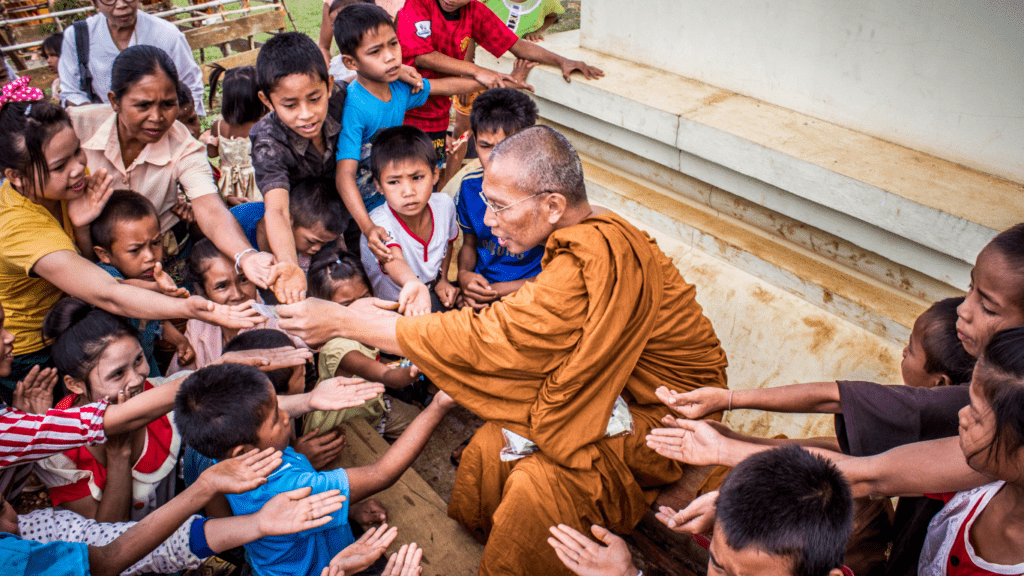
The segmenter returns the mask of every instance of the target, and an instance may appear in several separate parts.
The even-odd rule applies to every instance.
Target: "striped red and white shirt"
[[[0,404],[0,469],[23,462],[40,459],[88,444],[103,443],[106,439],[102,424],[109,403],[105,400],[80,407],[68,409],[50,409],[44,414],[31,414]]]

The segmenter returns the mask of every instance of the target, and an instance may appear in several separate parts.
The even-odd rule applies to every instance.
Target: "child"
[[[318,360],[319,378],[323,380],[336,377],[357,377],[373,382],[379,382],[392,389],[403,388],[419,380],[420,374],[414,366],[402,367],[390,367],[380,361],[380,351],[350,339],[336,338],[327,342],[320,351]],[[308,277],[310,297],[333,301],[346,306],[359,299],[371,296],[368,279],[359,260],[353,255],[338,247],[323,250],[313,260]],[[418,412],[416,408],[398,399],[379,397],[363,406],[345,412],[309,414],[304,423],[306,432],[315,428],[328,429],[356,417],[363,417],[386,438],[393,440],[405,430]]]
[[[515,10],[501,0],[485,0],[485,5],[503,21],[506,27],[522,39],[532,42],[538,42],[543,40],[543,33],[551,26],[558,21],[558,16],[566,11],[559,0],[546,0],[517,5]]]
[[[349,84],[337,149],[337,187],[346,206],[362,232],[368,239],[372,251],[385,261],[388,255],[382,228],[373,224],[367,213],[384,204],[384,198],[371,180],[369,157],[374,138],[383,129],[400,125],[407,110],[423,105],[429,96],[447,96],[472,92],[482,87],[477,81],[467,78],[446,78],[423,82],[422,90],[415,93],[413,87],[399,79],[402,62],[402,54],[393,20],[383,8],[371,4],[357,3],[343,8],[334,24],[334,32],[345,66],[356,72],[356,80]]]
[[[172,419],[165,415],[145,426],[116,438],[109,438],[104,445],[71,449],[37,464],[37,476],[49,488],[52,503],[101,522],[116,522],[140,519],[173,497],[176,466],[180,440]],[[125,321],[75,298],[65,298],[56,304],[44,321],[43,334],[51,344],[53,357],[66,387],[72,393],[57,404],[56,409],[79,407],[103,400],[120,403],[154,387],[154,383],[147,380],[149,369],[135,329]]]
[[[48,69],[54,75],[54,79],[51,85],[51,91],[50,96],[52,100],[60,102],[60,82],[58,69],[58,65],[61,54],[63,41],[63,33],[55,33],[47,37],[42,43],[41,48],[43,55],[47,62]]]
[[[206,238],[196,243],[188,259],[187,276],[196,292],[216,303],[232,306],[254,301],[259,301],[256,286],[237,270],[232,260],[223,254]],[[168,373],[172,374],[183,369],[198,369],[208,365],[221,356],[223,345],[242,330],[225,328],[196,320],[190,320],[187,325],[185,335],[195,352],[193,363],[185,363],[176,355],[172,360]],[[267,317],[262,327],[278,329],[277,319]],[[300,340],[293,339],[297,346],[306,347]]]
[[[250,131],[267,112],[266,107],[260,99],[256,81],[256,69],[251,65],[226,70],[215,63],[210,78],[209,107],[212,111],[219,80],[223,77],[222,84],[221,119],[214,122],[209,131],[203,134],[200,140],[207,144],[208,154],[211,158],[220,158],[219,166],[221,174],[218,183],[221,193],[230,206],[250,201],[263,201],[263,196],[256,184],[254,169],[252,165]]]
[[[362,260],[377,298],[399,302],[399,311],[407,315],[419,315],[452,307],[459,292],[447,279],[451,256],[451,246],[458,234],[454,203],[448,195],[431,193],[438,178],[435,149],[428,136],[419,129],[407,125],[383,130],[378,136],[370,157],[372,177],[388,202],[369,213],[371,220],[386,231],[392,258],[386,262],[379,262],[369,247],[365,236],[361,241]]]
[[[355,72],[345,67],[341,54],[331,57],[331,46],[334,40],[334,24],[339,14],[344,7],[357,2],[362,2],[373,4],[373,0],[325,0],[322,10],[322,19],[319,32],[318,45],[328,66],[330,74],[338,80],[351,83],[355,76]]]
[[[533,43],[521,40],[492,12],[481,2],[466,0],[446,0],[443,5],[435,0],[409,0],[398,13],[397,28],[405,63],[416,66],[426,80],[455,75],[474,78],[487,88],[507,86],[512,80],[511,76],[490,71],[465,60],[470,41],[474,41],[497,58],[509,50],[518,58],[560,67],[566,82],[573,71],[580,71],[588,80],[603,76],[603,72],[582,62],[568,60]],[[444,159],[446,132],[449,122],[450,99],[446,97],[431,97],[425,105],[409,111],[406,115],[406,123],[423,129],[436,145],[442,165]]]
[[[279,263],[284,263],[288,273],[280,278],[281,289],[275,288],[274,293],[289,295],[282,300],[286,303],[298,302],[305,287],[305,277],[298,265],[298,259],[290,224],[289,193],[294,183],[311,178],[335,179],[335,150],[346,93],[344,83],[335,83],[317,46],[307,35],[296,32],[278,34],[270,38],[262,48],[256,62],[256,79],[260,99],[271,112],[258,121],[251,130],[252,156],[256,185],[263,195],[266,206],[266,226],[268,242]]]
[[[296,183],[289,194],[289,210],[292,218],[291,229],[300,267],[304,272],[308,270],[310,259],[326,245],[336,241],[344,233],[348,218],[346,211],[335,189],[334,181],[324,178],[312,178]],[[265,215],[265,202],[248,202],[230,209],[253,247],[258,250],[269,251],[270,247]]]
[[[504,296],[515,292],[524,284],[540,273],[544,246],[538,246],[519,254],[513,254],[499,244],[484,221],[486,206],[481,197],[483,175],[489,164],[490,151],[505,138],[536,123],[537,109],[532,99],[520,92],[507,88],[493,88],[482,93],[474,102],[469,121],[481,167],[467,174],[462,180],[456,201],[459,224],[463,232],[463,243],[458,256],[458,280],[464,304],[478,310]]]
[[[850,486],[831,462],[795,446],[787,446],[753,455],[737,465],[717,494],[713,535],[710,542],[708,574],[772,574],[780,576],[845,576],[843,559],[853,523],[853,505]],[[619,574],[635,576],[641,573],[632,564],[629,551],[623,540],[600,526],[592,526],[591,531],[609,547],[596,546],[582,534],[568,525],[551,526],[552,538],[547,539],[564,564],[576,574]]]
[[[283,451],[284,464],[271,473],[265,486],[238,496],[228,495],[234,514],[249,514],[275,495],[302,486],[313,486],[315,490],[337,488],[354,503],[393,484],[419,454],[433,430],[455,402],[442,392],[380,459],[371,466],[316,473],[307,460],[288,446],[291,425],[289,416],[278,407],[276,394],[267,378],[253,368],[237,365],[222,365],[205,368],[189,376],[183,384],[175,401],[175,414],[186,443],[205,456],[219,459],[246,452],[250,446],[274,447]],[[292,574],[316,575],[327,566],[332,557],[354,541],[348,522],[346,506],[334,520],[319,529],[307,531],[293,537],[268,537],[246,545],[247,556],[258,574],[269,576]],[[347,573],[356,573],[370,564],[340,566]]]
[[[200,138],[202,130],[193,95],[190,88],[183,83],[179,83],[177,87],[177,96],[179,108],[176,120],[184,124],[194,138],[198,140]]]
[[[147,198],[134,192],[120,190],[113,192],[100,214],[89,226],[90,242],[102,268],[119,280],[126,280],[138,286],[175,297],[187,297],[188,292],[176,286],[171,278],[162,270],[163,252],[163,240],[155,207]],[[155,341],[163,337],[177,352],[187,365],[194,354],[192,347],[170,321],[144,321],[130,318],[131,325],[140,330],[140,340],[150,368],[149,377],[160,377],[160,371],[153,353]]]

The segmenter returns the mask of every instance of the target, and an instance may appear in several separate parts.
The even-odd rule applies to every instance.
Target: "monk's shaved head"
[[[490,157],[491,164],[510,162],[510,166],[514,166],[517,174],[517,188],[526,196],[542,193],[558,193],[564,196],[569,206],[574,206],[587,202],[582,164],[574,148],[564,136],[548,126],[534,126],[515,133],[499,143],[493,150]]]

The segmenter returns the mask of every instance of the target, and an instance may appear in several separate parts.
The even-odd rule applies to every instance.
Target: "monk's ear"
[[[563,194],[555,192],[551,192],[543,199],[542,204],[547,209],[547,217],[549,224],[553,225],[557,224],[565,213],[568,205],[567,200]]]

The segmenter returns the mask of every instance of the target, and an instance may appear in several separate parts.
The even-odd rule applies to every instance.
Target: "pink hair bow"
[[[31,77],[23,77],[9,83],[0,90],[0,110],[5,104],[16,102],[30,102],[39,101],[44,99],[44,94],[42,90],[38,88],[28,86]]]

